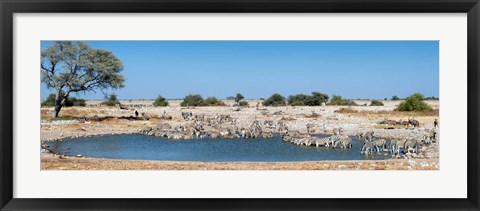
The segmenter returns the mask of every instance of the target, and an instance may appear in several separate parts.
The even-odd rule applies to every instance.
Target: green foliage
[[[319,106],[323,103],[329,102],[328,101],[329,98],[327,94],[325,94],[317,92],[312,92],[312,95],[308,97],[304,103],[305,105],[312,106]]]
[[[290,95],[288,98],[288,104],[292,106],[296,106],[305,105],[305,102],[309,96],[304,94],[298,94],[294,95]]]
[[[406,98],[405,101],[404,101],[398,105],[397,110],[402,111],[431,111],[434,109],[424,102],[424,97],[423,95],[419,93],[416,93]]]
[[[117,99],[117,96],[115,94],[111,94],[106,100],[101,103],[102,105],[113,106],[118,105],[116,104],[120,105],[120,103]]]
[[[263,103],[264,106],[285,106],[286,104],[286,98],[281,95],[277,93],[274,94],[266,100]]]
[[[56,103],[53,117],[58,117],[61,108],[65,103],[60,103],[68,99],[71,93],[78,92],[87,92],[97,90],[104,90],[110,88],[123,88],[125,79],[124,76],[119,73],[124,69],[122,61],[117,58],[112,52],[103,49],[91,48],[86,42],[78,41],[55,41],[52,45],[42,49],[41,54],[41,64],[40,68],[42,77],[41,80],[48,88],[54,89],[56,93],[64,93],[61,95],[57,95],[58,99],[54,101]]]
[[[191,94],[184,97],[184,98],[180,105],[183,107],[190,106],[203,106],[205,104],[204,100],[202,96],[197,94]]]
[[[338,95],[332,95],[332,99],[330,101],[329,105],[346,105],[353,106],[358,105],[355,102],[350,100],[344,99],[342,97]]]
[[[244,101],[240,101],[239,103],[239,107],[240,106],[244,107],[249,106],[248,102]]]
[[[210,97],[206,98],[204,102],[204,106],[225,106],[225,103],[221,101],[214,97]]]
[[[86,106],[85,100],[83,99],[78,99],[73,97],[71,98],[66,98],[65,101],[64,106],[68,107],[77,106]],[[42,107],[51,107],[55,106],[55,94],[50,94],[45,101],[44,100],[41,104]]]
[[[294,102],[289,102],[289,105],[294,106],[305,106],[304,102],[302,101],[292,101]]]
[[[309,106],[319,106],[323,103],[327,102],[329,98],[327,94],[325,94],[317,92],[312,92],[312,94],[310,95],[301,94],[293,95],[289,96],[288,100],[288,104],[292,106],[300,106],[304,105]]]
[[[84,99],[78,99],[73,97],[71,98],[67,98],[65,102],[65,106],[67,107],[76,106],[86,106],[86,103]]]
[[[370,104],[370,106],[384,106],[383,102],[376,100],[372,100]]]
[[[153,105],[159,107],[157,106],[164,107],[169,105],[168,101],[163,97],[163,96],[159,95],[155,100],[153,103]]]
[[[399,99],[396,95],[392,97],[391,100],[400,100],[400,97]]]
[[[348,103],[348,100],[347,99],[343,99],[341,96],[337,95],[332,95],[332,98],[330,102],[331,105],[344,105]]]
[[[55,94],[50,94],[45,101],[44,100],[41,104],[42,107],[51,107],[55,106]]]
[[[235,102],[238,103],[245,98],[244,97],[244,96],[239,93],[237,93],[235,97]]]

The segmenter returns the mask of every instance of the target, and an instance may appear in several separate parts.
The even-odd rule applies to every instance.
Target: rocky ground
[[[225,102],[230,106],[218,107],[208,107],[186,108],[178,106],[180,101],[170,101],[170,107],[151,107],[152,101],[122,101],[123,107],[107,107],[99,106],[99,101],[88,101],[86,107],[79,107],[63,108],[60,114],[61,120],[51,120],[50,115],[52,108],[42,108],[41,141],[60,141],[65,138],[111,134],[137,133],[160,124],[167,124],[174,128],[181,128],[191,124],[184,120],[182,113],[192,113],[192,115],[203,115],[205,119],[204,127],[212,131],[225,129],[230,122],[208,126],[208,119],[212,120],[228,114],[238,129],[251,127],[255,120],[261,123],[268,122],[282,122],[288,126],[289,130],[307,134],[307,125],[311,125],[310,133],[319,134],[331,134],[334,129],[342,128],[344,134],[355,135],[361,132],[374,131],[376,137],[395,138],[411,138],[420,140],[427,130],[433,128],[434,119],[438,119],[438,111],[422,113],[398,112],[393,110],[400,101],[384,101],[385,106],[356,106],[280,107],[257,107],[257,101],[250,100],[248,108],[237,109],[230,100]],[[209,169],[355,169],[439,169],[439,142],[428,145],[421,145],[418,155],[411,156],[406,159],[393,159],[385,161],[335,161],[270,163],[238,162],[233,163],[195,162],[139,161],[134,161],[63,157],[42,153],[42,169]],[[393,120],[407,120],[413,117],[420,122],[420,127],[388,126],[377,124],[386,118]],[[427,102],[436,110],[439,106],[438,101]],[[137,118],[135,111],[140,114]],[[356,102],[361,105],[365,102]]]

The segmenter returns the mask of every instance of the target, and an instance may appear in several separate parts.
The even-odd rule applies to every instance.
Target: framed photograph
[[[1,1],[1,121],[0,210],[46,210],[57,209],[112,210],[122,209],[143,210],[201,209],[290,210],[315,209],[338,210],[373,209],[416,209],[478,210],[478,163],[479,17],[480,7],[477,0],[390,1],[350,0],[330,2],[321,0],[303,1],[262,0],[256,1],[175,1],[157,0],[137,2],[125,0],[97,1],[39,1]]]

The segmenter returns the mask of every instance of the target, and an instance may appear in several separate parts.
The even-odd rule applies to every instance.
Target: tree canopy
[[[154,106],[159,106],[164,107],[169,105],[168,101],[163,97],[164,96],[159,95],[158,96],[153,103]]]
[[[431,106],[424,102],[424,97],[423,95],[419,93],[416,93],[406,98],[405,101],[404,101],[398,105],[397,109],[400,111],[429,111],[433,110]]]
[[[235,102],[237,103],[244,99],[244,96],[242,94],[238,93],[237,93],[235,97]]]
[[[277,93],[276,93],[262,103],[264,104],[262,105],[267,106],[285,106],[286,104],[285,97]]]
[[[91,48],[87,43],[79,41],[56,41],[50,46],[41,50],[41,65],[42,81],[47,87],[55,90],[55,110],[52,116],[57,117],[62,106],[65,105],[65,100],[72,92],[87,92],[99,90],[103,92],[109,88],[120,88],[124,86],[125,77],[119,73],[123,70],[123,63],[111,52],[103,49]]]

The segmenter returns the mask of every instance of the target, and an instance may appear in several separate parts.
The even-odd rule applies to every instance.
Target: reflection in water
[[[360,149],[363,142],[354,139],[352,149],[331,149],[320,147],[313,147],[299,146],[292,144],[283,142],[278,135],[270,139],[207,139],[185,140],[171,140],[164,138],[134,134],[127,135],[114,135],[79,138],[66,140],[59,142],[49,142],[48,145],[53,152],[61,154],[74,155],[80,154],[87,157],[117,159],[190,161],[255,161],[259,162],[278,161],[307,161],[330,160],[353,160],[376,159],[388,159],[389,155],[377,154],[367,157],[360,154]]]

